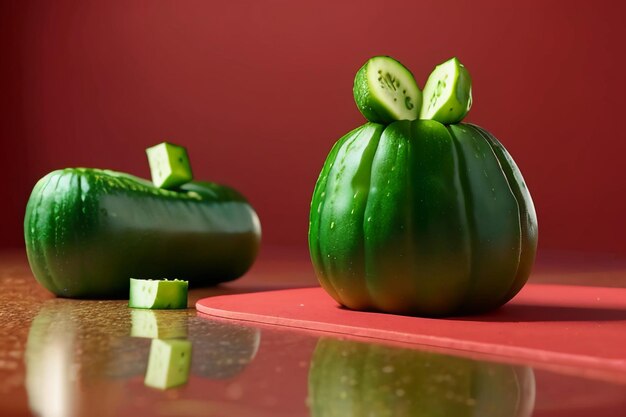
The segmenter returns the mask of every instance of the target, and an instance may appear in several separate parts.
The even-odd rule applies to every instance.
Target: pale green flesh
[[[358,108],[368,120],[378,123],[390,123],[396,120],[414,120],[418,118],[422,101],[422,94],[411,72],[400,63],[391,57],[379,56],[370,59],[358,73],[355,82],[355,98]]]
[[[191,181],[193,177],[189,160],[186,149],[184,147],[165,142],[146,149],[146,151],[150,167],[151,175],[154,185],[160,188],[172,188],[177,187]]]
[[[131,312],[131,336],[134,337],[169,339],[174,338],[186,338],[188,333],[187,330],[187,316],[183,312],[183,315],[177,312],[156,311],[144,309],[133,309]]]
[[[421,109],[420,118],[428,120],[435,120],[444,124],[454,124],[460,122],[467,113],[471,107],[472,102],[471,93],[471,79],[468,72],[462,64],[456,58],[452,58],[436,67],[429,77],[423,91],[423,104]]]
[[[148,364],[144,382],[145,386],[161,389],[166,389],[185,384],[188,380],[191,360],[191,341],[171,339],[173,340],[153,339],[151,345]]]
[[[182,309],[187,308],[187,302],[188,282],[180,280],[143,280],[130,278],[129,307],[135,308],[158,309]]]

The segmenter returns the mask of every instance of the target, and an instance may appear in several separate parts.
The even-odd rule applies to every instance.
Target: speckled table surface
[[[458,416],[626,416],[626,384],[587,376],[583,369],[558,370],[497,357],[477,359],[466,352],[434,351],[418,346],[390,346],[374,340],[349,340],[332,334],[310,333],[276,327],[255,327],[247,323],[211,319],[198,315],[193,308],[180,311],[138,311],[129,309],[124,301],[92,301],[57,299],[39,286],[33,278],[22,250],[0,252],[0,416],[120,416],[176,415],[185,416]],[[200,298],[216,295],[316,285],[315,278],[305,254],[269,250],[243,279],[215,288],[190,291],[190,307]],[[626,287],[626,262],[613,256],[552,254],[542,257],[531,278],[533,282]],[[152,336],[186,338],[192,342],[192,356],[188,382],[177,388],[159,390],[143,385]]]

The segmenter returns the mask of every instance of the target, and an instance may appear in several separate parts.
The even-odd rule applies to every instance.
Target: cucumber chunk
[[[129,307],[136,308],[159,309],[183,309],[187,308],[187,304],[188,282],[181,280],[144,280],[130,278],[130,284]]]
[[[162,143],[146,149],[147,156],[149,162],[152,180],[155,186],[168,189],[177,187],[186,183],[193,179],[190,163],[186,149],[184,147],[165,142]]]
[[[471,86],[472,82],[469,73],[465,67],[461,64],[457,58],[451,58],[451,59],[437,66],[430,75],[424,88],[423,95],[423,104],[421,110],[420,118],[435,120],[443,124],[454,124],[460,122],[466,115],[470,109],[472,104]]]
[[[135,309],[131,311],[131,337],[135,337],[159,339],[186,338],[188,334],[187,325],[187,314],[184,312],[156,311],[143,309]]]
[[[151,344],[147,369],[144,381],[145,385],[153,388],[164,389],[182,385],[188,382],[191,358],[191,349],[192,345],[189,340],[172,339],[168,340],[160,339],[153,339]]]
[[[376,56],[367,61],[356,74],[353,91],[356,104],[361,113],[371,122],[387,124],[397,120],[414,120],[418,118],[422,102],[422,94],[411,72],[399,62],[388,56]]]

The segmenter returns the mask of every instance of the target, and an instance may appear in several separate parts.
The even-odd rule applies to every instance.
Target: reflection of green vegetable
[[[129,307],[134,308],[161,309],[183,309],[187,308],[188,281],[176,280],[143,280],[130,278],[130,284]]]
[[[58,378],[71,378],[72,383],[76,383],[77,378],[90,386],[99,387],[91,382],[104,379],[127,379],[145,375],[152,338],[188,338],[193,345],[190,373],[196,376],[213,380],[231,378],[242,372],[254,359],[259,347],[261,336],[260,329],[199,318],[194,311],[187,310],[140,310],[124,308],[116,301],[101,301],[97,303],[97,315],[92,301],[71,301],[55,298],[45,302],[31,324],[25,353],[28,396],[41,407],[50,407],[45,398],[49,386],[63,383]],[[68,375],[57,375],[48,370],[67,365]],[[48,360],[52,356],[60,359]]]
[[[25,385],[28,396],[29,407],[34,414],[43,416],[50,415],[75,415],[75,397],[78,391],[76,370],[80,368],[76,366],[76,325],[70,320],[65,320],[64,311],[47,314],[39,314],[32,322],[29,329],[25,352],[26,375]]]
[[[130,278],[175,277],[189,281],[190,286],[212,285],[239,277],[250,267],[258,251],[260,236],[260,226],[255,212],[243,197],[233,189],[212,183],[192,182],[185,184],[177,191],[158,189],[149,182],[127,174],[93,169],[72,168],[51,172],[36,184],[27,205],[24,226],[26,246],[30,266],[37,280],[46,288],[59,296],[88,298],[109,297],[128,297]]]
[[[192,343],[188,340],[172,339],[167,340],[159,339],[153,339],[151,345],[147,370],[144,383],[148,386],[161,389],[166,389],[185,384],[188,380],[190,367]]]
[[[433,120],[396,121],[388,126],[368,123],[347,134],[337,142],[327,158],[316,185],[311,204],[309,243],[312,261],[321,284],[336,301],[352,309],[373,309],[387,312],[434,316],[471,313],[493,309],[505,303],[521,289],[528,277],[534,260],[537,241],[537,224],[533,203],[520,172],[507,151],[489,132],[477,126],[465,124],[445,126]]]
[[[422,417],[529,417],[532,413],[535,395],[534,374],[530,368],[484,362],[433,353],[332,339],[321,339],[318,343],[312,361],[309,376],[309,396],[312,417]]]

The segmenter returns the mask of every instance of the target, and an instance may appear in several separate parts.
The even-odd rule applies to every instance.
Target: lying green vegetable
[[[179,280],[143,280],[130,278],[129,307],[135,308],[158,309],[183,309],[187,308],[188,281]]]
[[[191,182],[183,185],[176,192],[157,188],[149,182],[127,174],[104,170],[77,168],[69,168],[52,172],[44,177],[35,185],[27,205],[24,223],[25,242],[30,265],[36,279],[46,288],[59,296],[82,298],[128,297],[130,277],[144,278],[170,276],[188,280],[190,286],[206,286],[235,279],[245,273],[255,259],[260,244],[260,226],[256,213],[243,196],[231,188],[207,182]]]

